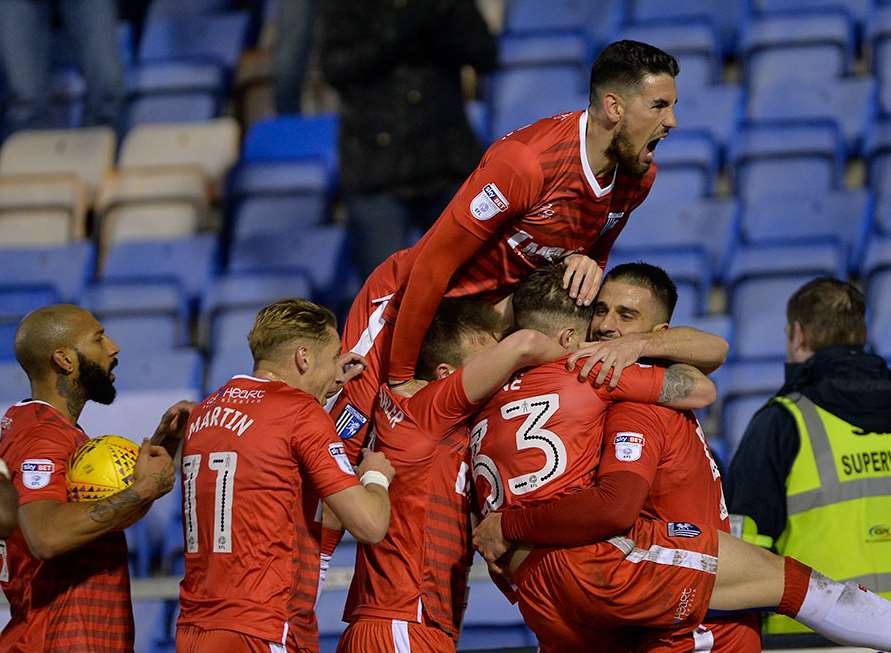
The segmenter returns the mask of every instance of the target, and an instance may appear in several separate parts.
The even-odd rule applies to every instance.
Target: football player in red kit
[[[181,584],[177,640],[177,653],[318,651],[318,632],[314,611],[319,572],[322,500],[359,541],[374,542],[384,538],[391,514],[387,489],[394,472],[382,453],[368,453],[355,473],[329,418],[321,405],[342,373],[344,360],[332,312],[305,300],[287,298],[261,309],[248,339],[255,364],[252,375],[237,375],[193,410],[186,433],[182,463],[185,576]]]
[[[842,644],[876,645],[891,640],[891,627],[872,625],[845,602],[858,602],[858,609],[891,615],[891,604],[862,589],[831,581],[793,560],[780,558],[722,533],[720,480],[696,428],[666,434],[658,440],[634,420],[644,410],[659,414],[663,409],[622,403],[609,407],[606,434],[612,436],[605,449],[597,487],[589,480],[601,454],[601,431],[593,439],[579,417],[567,421],[566,414],[584,410],[586,404],[567,400],[554,377],[549,384],[534,384],[549,366],[526,372],[513,393],[496,395],[482,411],[473,465],[478,484],[491,509],[536,506],[516,512],[506,511],[499,520],[508,532],[517,529],[529,544],[571,546],[576,548],[527,550],[524,546],[506,562],[517,585],[523,615],[542,641],[542,650],[587,651],[608,637],[613,650],[672,651],[706,650],[715,641],[713,628],[697,628],[707,608],[734,610],[772,605]],[[594,324],[602,334],[611,332],[616,319],[632,319],[647,309],[642,301],[630,301],[619,280],[633,276],[639,286],[652,281],[636,267],[607,280],[596,302]],[[514,296],[517,323],[526,327],[534,320],[556,337],[571,321],[574,307],[554,305],[543,314],[539,303],[547,288],[559,289],[559,278],[552,275],[550,281],[535,289],[527,300],[524,286]],[[536,462],[508,450],[522,434],[538,439],[549,464],[551,460],[541,443],[546,442],[567,462],[534,472],[534,477],[517,473]],[[752,633],[746,625],[723,624],[724,650],[753,650]],[[523,424],[514,436],[513,413],[537,405],[537,423]],[[628,632],[614,632],[619,625],[654,628],[638,645]],[[475,543],[490,539],[498,517],[489,516],[475,534]],[[496,547],[485,541],[485,556],[491,561],[508,549],[506,542]],[[625,385],[625,374],[639,372],[636,363],[622,373],[617,389]],[[588,440],[587,450],[564,443]],[[548,273],[543,269],[529,277],[533,283]],[[614,535],[607,543],[579,546]],[[657,301],[641,292],[636,299]],[[628,503],[637,505],[628,520]],[[683,498],[663,495],[677,493],[682,486]],[[640,461],[632,472],[623,466]],[[543,505],[545,497],[562,497]],[[636,516],[647,499],[643,517]],[[650,448],[659,449],[655,462]],[[689,463],[706,459],[704,466]],[[506,484],[499,479],[512,473]]]
[[[351,309],[346,328],[354,337],[344,341],[344,348],[366,354],[370,365],[361,384],[346,387],[331,412],[341,434],[362,439],[379,383],[389,381],[392,387],[409,386],[422,340],[442,297],[478,297],[507,311],[507,297],[532,269],[560,259],[566,262],[564,286],[579,303],[591,304],[610,250],[633,210],[646,199],[656,174],[652,151],[675,125],[677,60],[651,45],[622,40],[607,46],[591,67],[590,104],[586,109],[552,116],[506,135],[494,143],[430,230],[414,247],[385,262],[373,273]]]

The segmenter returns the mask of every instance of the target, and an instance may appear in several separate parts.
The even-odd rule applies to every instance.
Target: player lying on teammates
[[[110,405],[116,394],[112,369],[117,365],[119,349],[92,314],[74,305],[52,305],[32,311],[21,321],[15,336],[15,356],[30,380],[31,397],[10,407],[0,421],[0,455],[8,464],[12,482],[19,495],[18,528],[6,539],[0,586],[10,603],[11,618],[0,636],[0,650],[9,652],[79,650],[100,653],[120,653],[133,650],[134,631],[126,540],[122,531],[144,516],[154,500],[172,490],[175,477],[170,453],[162,447],[144,442],[138,454],[131,487],[96,502],[70,502],[65,477],[70,456],[89,438],[76,424],[87,400]],[[166,442],[174,449],[179,443],[191,402],[178,402],[164,414],[152,442]]]
[[[409,643],[412,651],[454,651],[463,615],[467,576],[473,553],[469,542],[468,449],[466,422],[488,396],[500,389],[516,370],[567,357],[568,351],[559,343],[536,330],[518,330],[497,343],[500,317],[491,305],[465,300],[448,300],[442,304],[422,346],[417,374],[429,384],[408,399],[383,384],[374,416],[372,447],[387,454],[398,474],[389,491],[394,511],[386,538],[374,546],[360,546],[344,617],[351,624],[340,641],[340,653],[388,652]],[[695,407],[706,405],[714,397],[714,387],[702,373],[680,364],[664,370],[652,368],[628,371],[622,384],[614,390],[587,386],[577,394],[590,401],[599,394],[609,401],[627,399],[668,402],[676,406]],[[579,386],[574,373],[561,368],[568,385]]]
[[[509,549],[508,540],[542,546],[575,546],[598,542],[631,529],[639,514],[668,522],[685,522],[729,532],[729,520],[718,469],[693,412],[633,402],[621,402],[608,408],[597,485],[538,507],[491,513],[474,533],[474,543],[487,559],[495,560]],[[607,275],[595,301],[591,332],[600,343],[610,343],[608,347],[586,347],[569,358],[573,365],[580,355],[589,355],[580,378],[587,378],[587,369],[602,361],[601,375],[609,366],[614,383],[624,368],[636,362],[652,338],[665,339],[677,298],[677,290],[665,271],[641,262],[614,267]],[[699,625],[696,630],[682,629],[675,638],[671,632],[642,631],[648,641],[637,644],[640,650],[682,653],[707,648],[714,653],[756,653],[762,650],[758,615],[753,613]]]
[[[652,46],[632,41],[620,41],[605,47],[591,67],[589,107],[543,119],[508,134],[495,142],[423,239],[412,248],[395,253],[372,273],[352,306],[344,330],[343,347],[367,357],[369,368],[329,408],[342,436],[352,436],[346,447],[356,457],[381,383],[388,381],[407,392],[424,335],[442,298],[475,297],[506,309],[506,298],[531,270],[564,257],[567,265],[564,285],[581,304],[593,301],[610,250],[633,210],[646,199],[655,178],[654,149],[676,124],[674,110],[678,64],[672,56]]]
[[[743,610],[776,605],[777,611],[800,621],[826,637],[843,644],[883,648],[891,647],[891,603],[857,585],[832,581],[791,558],[784,559],[708,526],[638,517],[630,531],[603,542],[570,548],[533,548],[523,545],[509,552],[500,564],[511,577],[523,617],[538,637],[543,652],[557,651],[628,650],[627,634],[617,629],[643,627],[675,631],[696,629],[708,610]],[[579,401],[579,388],[589,388],[587,383],[566,384],[566,372],[557,362],[524,371],[489,400],[476,417],[471,437],[474,479],[481,510],[486,513],[533,506],[590,488],[600,459],[605,402],[590,397]],[[562,287],[562,270],[556,266],[535,271],[513,296],[514,312],[518,328],[535,328],[568,345],[588,329],[595,307],[580,307],[568,299]],[[629,432],[620,444],[633,458],[637,434]],[[624,370],[617,387],[623,387],[627,373],[641,369],[638,363]]]
[[[342,355],[334,315],[327,309],[302,299],[285,299],[260,309],[248,339],[254,362],[252,375],[236,375],[193,410],[188,424],[182,459],[185,573],[180,590],[181,609],[177,625],[177,652],[184,653],[318,651],[318,631],[314,610],[319,571],[321,499],[360,542],[374,543],[385,536],[390,518],[389,484],[395,473],[383,453],[368,453],[355,473],[322,405],[342,376],[345,363],[362,361],[355,354]]]

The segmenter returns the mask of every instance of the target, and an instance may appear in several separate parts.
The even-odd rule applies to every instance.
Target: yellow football
[[[101,500],[126,488],[133,483],[133,472],[139,450],[138,446],[128,439],[115,435],[106,435],[93,438],[79,447],[69,460],[66,477],[69,502],[87,502]]]

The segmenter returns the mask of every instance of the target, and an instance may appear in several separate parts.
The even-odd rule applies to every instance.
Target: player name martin
[[[208,428],[223,428],[234,432],[240,437],[249,429],[255,421],[247,415],[236,409],[219,407],[215,407],[206,411],[203,415],[196,418],[189,427],[187,438],[198,432]]]

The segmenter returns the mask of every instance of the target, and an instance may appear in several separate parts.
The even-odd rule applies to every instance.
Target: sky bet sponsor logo
[[[880,473],[891,474],[891,451],[863,451],[850,454],[845,454],[841,456],[842,471],[845,476],[849,476]]]
[[[470,206],[470,212],[476,219],[482,221],[489,220],[500,212],[506,211],[509,205],[505,197],[494,183],[489,183],[483,187],[482,191],[472,199]]]

